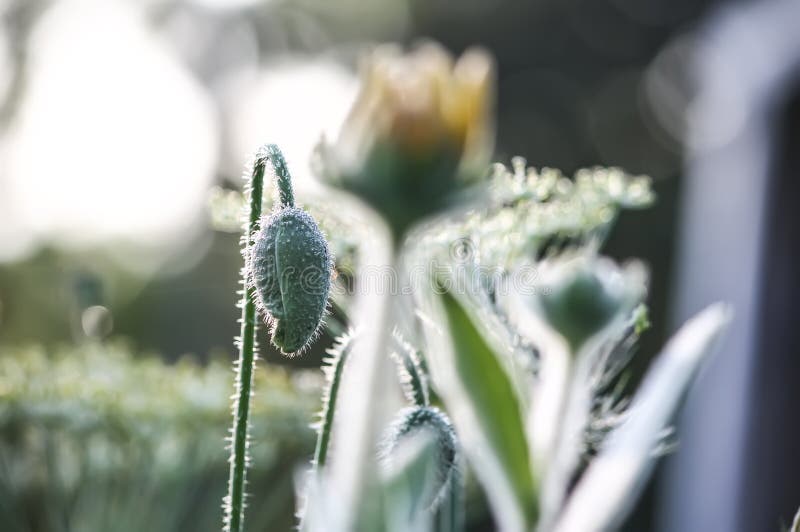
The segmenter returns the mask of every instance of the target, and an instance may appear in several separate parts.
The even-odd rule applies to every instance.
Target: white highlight
[[[268,142],[279,143],[293,176],[297,188],[307,187],[312,180],[308,179],[310,171],[309,162],[312,153],[323,133],[330,138],[335,137],[351,106],[359,86],[355,75],[336,63],[321,60],[309,61],[283,59],[258,72],[241,72],[233,76],[226,85],[228,114],[231,118],[232,153],[247,153]],[[231,171],[236,171],[241,163],[236,161]]]
[[[32,37],[31,78],[19,115],[10,129],[0,176],[0,211],[12,204],[16,212],[12,218],[16,232],[35,240],[49,239],[68,245],[98,243],[111,238],[125,238],[135,243],[154,244],[169,242],[197,223],[217,160],[217,129],[212,106],[204,91],[147,26],[142,13],[131,4],[108,0],[70,0],[57,3],[40,21]]]

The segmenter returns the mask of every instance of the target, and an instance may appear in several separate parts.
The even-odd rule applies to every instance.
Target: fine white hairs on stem
[[[277,181],[278,201],[271,214],[261,220],[261,228],[248,255],[248,282],[255,290],[257,305],[270,327],[273,344],[285,354],[301,354],[320,333],[324,314],[327,310],[333,266],[327,242],[315,220],[303,210],[295,206],[290,176],[283,156],[277,146],[269,145],[262,156],[271,163]]]
[[[249,444],[249,417],[250,401],[257,348],[255,337],[256,333],[256,308],[254,290],[247,282],[246,266],[242,271],[242,298],[239,304],[242,310],[240,335],[236,342],[239,352],[239,358],[235,366],[236,375],[233,411],[233,425],[231,430],[230,465],[228,492],[223,501],[224,515],[224,531],[229,532],[240,532],[243,527],[245,499],[246,470],[249,463],[247,452]],[[246,259],[254,243],[253,238],[261,213],[265,159],[258,154],[253,164],[250,177],[245,187],[245,195],[250,197],[248,218],[242,239],[243,254]]]

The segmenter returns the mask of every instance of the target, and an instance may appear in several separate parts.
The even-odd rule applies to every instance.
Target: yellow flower
[[[449,196],[472,178],[484,172],[491,156],[494,136],[493,117],[494,70],[492,61],[486,52],[476,49],[468,50],[457,61],[437,44],[425,44],[406,55],[396,46],[382,46],[372,53],[363,70],[362,88],[334,146],[322,149],[325,172],[333,182],[361,197],[379,211],[396,231],[402,232],[412,223],[445,207]]]
[[[381,47],[375,51],[365,68],[363,88],[342,131],[342,141],[353,143],[353,149],[368,151],[374,142],[390,140],[412,153],[421,155],[439,148],[442,143],[455,147],[465,155],[486,157],[492,146],[492,131],[490,112],[490,104],[493,82],[492,62],[486,53],[477,49],[469,50],[454,64],[452,57],[437,44],[425,44],[410,54],[403,56],[396,46]]]

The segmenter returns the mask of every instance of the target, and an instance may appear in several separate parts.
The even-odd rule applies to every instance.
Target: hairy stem
[[[430,402],[427,381],[427,375],[422,365],[420,352],[407,342],[403,338],[399,331],[395,329],[393,335],[395,342],[400,347],[399,352],[393,355],[398,365],[398,373],[408,399],[418,407],[422,407],[429,406]]]
[[[314,468],[318,471],[325,465],[331,432],[333,424],[341,376],[353,341],[352,335],[343,335],[334,347],[329,353],[331,358],[327,359],[326,374],[328,381],[328,388],[324,393],[320,424],[314,458]]]
[[[428,406],[428,400],[427,391],[423,383],[422,377],[419,371],[419,367],[414,361],[408,353],[403,355],[404,359],[405,369],[409,375],[409,383],[413,391],[413,396],[415,405],[421,407]]]
[[[241,303],[242,313],[240,338],[238,339],[239,355],[237,367],[236,386],[230,462],[230,471],[228,493],[225,499],[225,531],[230,532],[241,532],[243,523],[244,499],[244,490],[246,474],[250,401],[256,346],[255,337],[257,317],[253,287],[248,286],[246,267],[242,269],[243,281],[243,295]],[[255,160],[249,184],[250,206],[249,218],[242,241],[245,260],[254,238],[261,214],[264,175],[267,159],[272,157],[271,145],[259,151]]]
[[[278,198],[281,208],[289,207],[293,207],[295,203],[291,178],[286,161],[280,149],[274,144],[269,144],[264,147],[265,154],[272,163],[272,167],[275,175],[278,192]]]

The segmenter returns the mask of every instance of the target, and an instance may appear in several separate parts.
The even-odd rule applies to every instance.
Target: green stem
[[[449,491],[436,512],[434,528],[436,532],[462,532],[464,528],[464,504],[463,499],[464,493],[464,486],[463,481],[458,473],[454,473],[454,477],[451,481],[451,485]]]
[[[341,376],[353,341],[352,335],[346,335],[341,337],[336,347],[330,352],[331,356],[327,361],[328,365],[326,370],[329,381],[323,400],[323,407],[314,458],[315,472],[325,466],[330,437],[333,424]]]
[[[424,384],[417,365],[409,354],[405,354],[404,357],[405,368],[410,377],[410,384],[412,388],[414,401],[417,407],[421,407],[428,406],[429,402],[428,401],[427,391]]]
[[[245,478],[246,474],[248,438],[248,423],[253,371],[256,347],[255,338],[257,315],[253,288],[248,286],[246,268],[242,269],[244,290],[241,304],[242,312],[240,337],[238,341],[239,349],[239,356],[237,368],[236,387],[230,463],[230,471],[228,491],[225,501],[226,514],[225,521],[225,531],[230,532],[241,532],[243,520]],[[248,224],[242,241],[246,258],[247,252],[254,243],[254,239],[261,214],[263,187],[263,180],[267,158],[271,157],[271,146],[257,153],[248,189],[250,196],[250,210]]]
[[[263,147],[264,152],[271,162],[275,174],[278,191],[279,200],[281,208],[290,207],[294,207],[295,203],[291,178],[286,161],[280,149],[274,144],[270,144]]]
[[[335,454],[329,465],[329,483],[339,500],[337,504],[342,530],[377,530],[375,520],[380,513],[379,499],[369,496],[376,486],[377,476],[374,460],[374,450],[385,421],[389,418],[386,391],[392,385],[387,351],[392,319],[390,315],[391,291],[386,279],[379,276],[379,285],[363,294],[356,302],[354,323],[363,329],[353,346],[348,371],[343,377],[345,384],[341,389],[341,420],[333,437]],[[396,266],[396,246],[387,232],[380,231],[381,226],[376,223],[379,233],[365,242],[364,263],[360,265],[363,271],[387,272],[387,267]]]
[[[407,389],[406,395],[416,406],[421,407],[429,406],[429,391],[427,385],[426,373],[422,367],[420,352],[411,345],[405,341],[399,331],[395,330],[394,335],[394,339],[400,348],[400,353],[396,355],[399,366],[398,370],[401,382]]]

